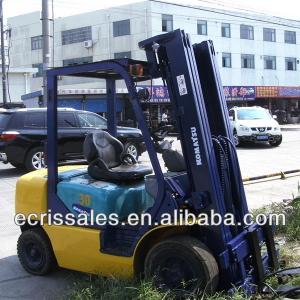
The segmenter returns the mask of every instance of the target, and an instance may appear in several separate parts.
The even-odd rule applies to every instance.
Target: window
[[[207,21],[203,20],[197,20],[197,34],[200,35],[207,35]]]
[[[64,45],[81,42],[92,39],[92,33],[91,26],[86,26],[88,27],[83,27],[69,30],[63,31],[61,33],[62,41],[62,45]]]
[[[37,68],[38,70],[38,72],[34,74],[34,77],[42,77],[43,75],[43,64],[41,63],[37,63],[39,64],[33,64],[32,66],[33,68]]]
[[[113,22],[113,36],[115,37],[127,35],[130,35],[130,20],[128,19],[126,20],[125,20]]]
[[[246,109],[239,109],[237,112],[237,119],[240,120],[251,120],[264,119],[262,120],[272,119],[271,115],[269,113],[266,109],[260,108],[248,108]]]
[[[231,53],[222,53],[222,67],[227,68],[231,68]]]
[[[131,58],[131,52],[129,51],[127,52],[122,52],[114,53],[114,58],[117,59],[127,58]]]
[[[40,34],[40,36],[31,37],[31,50],[33,50],[42,49],[43,47],[43,38]]]
[[[45,113],[43,112],[34,112],[32,113],[27,113],[25,114],[24,123],[24,127],[31,128],[45,128]]]
[[[83,113],[80,113],[78,114],[80,127],[87,128],[94,127],[98,127],[104,129],[108,128],[107,127],[107,123],[106,119],[96,115]]]
[[[240,38],[243,39],[248,39],[253,40],[254,38],[254,31],[253,26],[245,25],[240,25]]]
[[[0,113],[0,129],[4,129],[7,125],[11,117],[11,114]]]
[[[173,17],[172,15],[162,14],[162,31],[164,32],[168,32],[173,30]]]
[[[221,26],[221,36],[223,37],[230,38],[231,36],[231,28],[229,23],[222,23]]]
[[[274,56],[264,56],[264,69],[275,70],[276,68],[276,57]]]
[[[296,32],[294,31],[285,31],[284,34],[285,39],[285,43],[294,44],[296,44]]]
[[[93,62],[93,57],[91,56],[87,57],[83,57],[79,58],[67,59],[63,60],[63,66],[71,66],[87,63],[89,63]]]
[[[297,61],[296,58],[288,57],[286,57],[285,60],[285,67],[286,65],[285,69],[287,70],[296,71],[296,65]]]
[[[241,57],[241,68],[247,68],[254,69],[255,67],[255,62],[254,58],[255,59],[254,55],[250,54],[242,54]]]
[[[264,41],[275,42],[276,40],[276,30],[271,28],[263,28],[263,39]]]
[[[58,113],[57,122],[57,127],[60,128],[75,128],[77,127],[75,117],[73,111],[72,113],[66,112],[60,112]]]

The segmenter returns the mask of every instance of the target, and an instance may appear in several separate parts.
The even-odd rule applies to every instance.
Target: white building
[[[292,95],[293,99],[300,99],[299,81],[300,77],[299,57],[300,53],[300,22],[281,18],[258,14],[243,13],[239,11],[228,11],[212,8],[174,4],[155,0],[149,0],[143,2],[67,17],[55,19],[54,26],[54,66],[56,67],[113,58],[128,57],[135,59],[145,59],[144,52],[138,49],[138,42],[149,37],[168,31],[179,28],[183,29],[190,34],[192,42],[196,43],[209,39],[213,40],[218,57],[223,85],[233,87],[226,91],[231,93],[234,87],[246,86],[255,90],[254,98],[260,99],[273,98],[273,104],[278,100]],[[8,20],[8,25],[12,29],[10,58],[12,67],[37,67],[42,71],[42,46],[40,12],[13,17]],[[100,83],[77,79],[81,88],[103,88]],[[41,89],[41,71],[30,81],[31,91]],[[75,88],[76,84],[73,79],[65,79],[60,82],[61,88]],[[298,108],[298,102],[293,100],[296,106]],[[239,90],[234,90],[235,95]]]
[[[37,69],[33,68],[29,68],[22,67],[24,68],[9,68],[7,75],[7,100],[9,104],[11,103],[16,104],[21,103],[21,96],[25,94],[30,92],[30,80],[32,77],[32,75],[36,73]],[[2,80],[0,80],[0,107],[1,107],[3,103]],[[2,79],[2,73],[0,68],[0,76]]]

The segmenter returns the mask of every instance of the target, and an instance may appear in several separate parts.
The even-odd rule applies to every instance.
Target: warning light
[[[133,64],[135,65],[130,65],[130,75],[135,76],[136,76],[140,77],[144,75],[144,67],[140,64]]]

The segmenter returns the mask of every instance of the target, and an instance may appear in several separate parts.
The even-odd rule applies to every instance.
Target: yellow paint
[[[85,194],[80,194],[80,200],[79,198],[80,205],[85,206],[92,206],[92,204],[91,195]]]
[[[114,276],[120,278],[132,278],[134,273],[133,268],[133,257],[124,257],[105,254],[100,252],[100,231],[94,229],[72,226],[44,226],[44,228],[50,238],[57,260],[59,266],[68,269],[104,276]]]
[[[31,172],[20,177],[20,178],[17,182],[16,188],[15,205],[15,210],[16,214],[21,213],[27,216],[32,213],[38,214],[47,212],[47,169],[42,169],[35,171]],[[57,168],[59,172],[67,171],[77,169],[84,167],[85,166],[80,166],[65,166]]]
[[[43,227],[49,237],[59,266],[68,269],[105,276],[114,276],[120,278],[131,278],[134,274],[134,266],[133,268],[134,257],[126,257],[104,254],[100,252],[100,230],[76,226],[54,226],[44,225]],[[16,190],[15,212],[23,214],[27,216],[32,213],[40,214],[48,212],[47,201],[47,170],[43,169],[29,173],[23,176],[18,180]],[[151,238],[151,234],[157,230],[170,226],[159,226],[148,231],[141,239],[135,250],[134,255],[144,238]],[[81,205],[87,206],[91,204],[91,199],[89,195],[81,194],[80,200]],[[77,169],[81,166],[66,166],[58,168],[60,172]]]

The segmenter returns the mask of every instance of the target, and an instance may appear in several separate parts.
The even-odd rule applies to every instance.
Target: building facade
[[[213,40],[218,59],[225,95],[230,105],[244,105],[259,104],[275,111],[280,110],[295,114],[300,108],[300,90],[299,86],[300,74],[300,22],[259,14],[243,13],[239,11],[229,11],[204,7],[199,7],[167,3],[162,1],[149,0],[142,2],[116,7],[73,16],[55,19],[52,33],[54,37],[52,48],[53,59],[52,66],[57,67],[101,60],[105,59],[126,57],[136,59],[145,59],[144,52],[138,48],[138,42],[149,37],[179,28],[183,29],[190,34],[192,42],[196,43],[209,39]],[[8,19],[8,25],[11,29],[11,44],[10,59],[12,67],[34,67],[40,69],[30,81],[30,88],[31,92],[41,89],[42,81],[42,31],[39,11],[29,14]],[[61,78],[59,82],[60,89],[81,88],[104,88],[104,82],[84,79]],[[168,109],[168,102],[166,96],[159,97],[162,85],[161,80],[154,80],[154,93],[158,93],[158,97],[154,97],[150,109],[152,115],[156,115],[158,123],[162,110]],[[124,88],[121,82],[117,88]],[[150,87],[149,82],[144,83]]]
[[[6,76],[7,84],[7,101],[9,106],[19,106],[22,104],[21,97],[23,95],[30,92],[30,82],[32,75],[36,73],[37,70],[34,68],[10,68],[6,67],[7,72]],[[3,105],[2,81],[2,80],[0,80],[0,107],[4,106]],[[2,77],[2,73],[0,70],[0,77]]]

